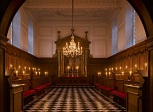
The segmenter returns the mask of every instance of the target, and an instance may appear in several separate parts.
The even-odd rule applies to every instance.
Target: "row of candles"
[[[124,73],[125,70],[127,74],[129,71],[130,77],[132,74],[132,70],[128,70],[128,66],[125,66],[125,69],[123,71],[121,66],[120,68],[119,66],[119,70],[116,66],[115,71],[114,68],[111,68],[107,69],[106,67],[105,72],[106,78],[108,74],[110,77],[112,71],[113,72],[119,72],[120,70],[120,73],[124,76],[125,71]],[[103,74],[101,72],[97,72],[97,75],[100,76]],[[145,69],[147,69],[147,63],[145,63]],[[135,69],[137,69],[137,64],[135,64]]]
[[[111,75],[111,72],[105,72],[105,75],[106,77]],[[101,72],[97,72],[97,74],[99,77],[103,75],[102,74]],[[132,75],[132,71],[129,71],[130,77]],[[122,76],[124,76],[124,72],[123,71],[121,72]]]
[[[71,67],[68,65],[67,67],[68,71],[68,75],[69,77],[69,72],[71,68],[72,70],[72,77],[73,75],[73,67]],[[74,67],[76,68],[77,72],[77,76],[78,76],[78,72],[79,66]]]
[[[36,76],[40,76],[41,75],[40,68],[34,68],[36,67],[30,68],[30,66],[28,71],[26,66],[23,68],[20,67],[22,66],[18,66],[18,70],[17,68],[15,72],[16,73],[17,77],[19,73],[24,75],[28,72],[33,71],[34,72]],[[46,78],[48,76],[48,72],[45,71],[44,73]],[[12,68],[13,70],[13,65],[11,63],[9,68],[11,69]]]
[[[122,67],[119,67],[119,70],[116,66],[115,69],[115,71],[119,71],[118,70],[122,71]],[[108,70],[106,67],[105,71],[109,70],[110,71],[114,71],[114,68],[110,68]],[[126,67],[125,65],[125,70],[124,68],[125,71],[129,70],[127,65]],[[138,66],[137,65],[136,63],[134,66],[136,70]],[[147,65],[148,66],[146,62],[145,64],[145,69],[147,69]]]
[[[74,68],[73,67],[67,66],[68,71],[69,70]],[[79,68],[79,66],[78,66],[75,67],[77,71]]]

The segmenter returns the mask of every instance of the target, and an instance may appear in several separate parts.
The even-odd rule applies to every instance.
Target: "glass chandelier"
[[[77,46],[74,40],[74,35],[73,31],[74,33],[73,24],[73,0],[72,1],[72,31],[71,29],[72,33],[71,40],[69,46],[67,42],[65,47],[63,47],[63,55],[67,56],[70,57],[68,56],[74,57],[82,54],[83,50],[82,52],[82,47],[80,47],[80,43],[78,42]]]

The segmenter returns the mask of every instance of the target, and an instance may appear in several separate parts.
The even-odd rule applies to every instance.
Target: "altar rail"
[[[59,85],[89,85],[89,82],[87,77],[59,77],[56,79],[56,83],[54,84]]]

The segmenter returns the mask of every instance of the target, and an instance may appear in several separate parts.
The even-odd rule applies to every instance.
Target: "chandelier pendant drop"
[[[74,57],[82,54],[83,50],[82,52],[82,47],[80,47],[80,43],[78,42],[77,46],[74,40],[75,36],[74,38],[74,34],[73,31],[74,33],[73,24],[73,0],[72,1],[72,31],[71,29],[72,33],[71,40],[69,46],[67,42],[65,47],[63,47],[63,55],[67,56],[68,57]]]
[[[63,53],[64,55],[70,57],[68,56],[74,57],[82,54],[82,47],[80,47],[80,45],[79,41],[77,47],[76,44],[74,41],[74,36],[72,33],[71,42],[70,40],[70,44],[69,46],[67,42],[65,47],[63,47]]]

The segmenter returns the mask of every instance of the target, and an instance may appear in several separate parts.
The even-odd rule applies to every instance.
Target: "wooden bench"
[[[46,85],[43,85],[39,86],[33,89],[36,91],[36,96],[38,97],[45,93],[45,89]]]
[[[28,91],[24,91],[23,95],[24,99],[24,105],[25,105],[34,100],[34,97],[33,97],[35,93],[35,90],[26,90]]]
[[[99,86],[99,88],[102,94],[108,97],[110,97],[111,93],[114,89],[109,87],[103,86]]]
[[[99,88],[101,85],[102,84],[94,83],[95,88],[99,90]]]
[[[113,91],[111,92],[114,98],[113,97],[113,101],[124,107],[126,107],[126,94],[122,92],[118,91]]]
[[[51,83],[49,83],[45,84],[46,88],[45,86],[45,91],[48,91],[50,89],[51,85]]]

